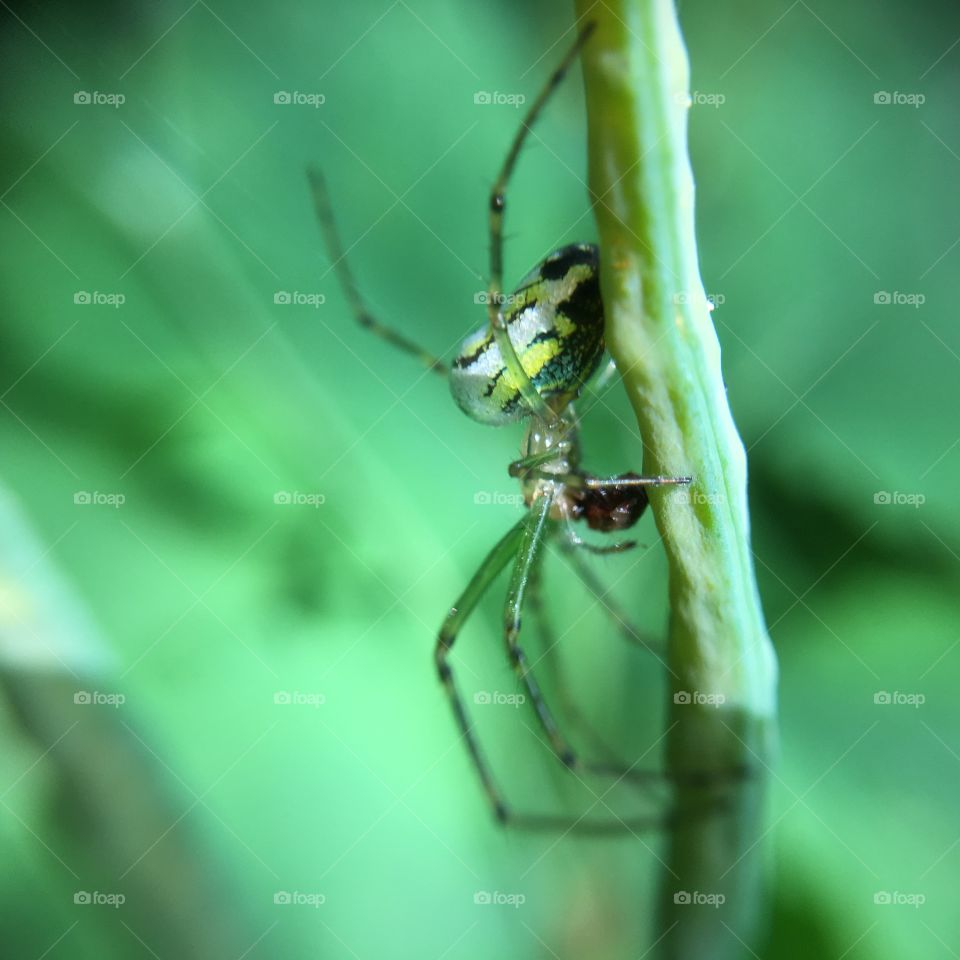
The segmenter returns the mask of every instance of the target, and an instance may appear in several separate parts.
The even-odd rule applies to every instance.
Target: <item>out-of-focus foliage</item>
[[[506,834],[494,828],[431,668],[431,644],[440,619],[490,545],[518,515],[505,470],[520,435],[470,424],[449,401],[443,384],[353,325],[322,253],[302,171],[313,160],[326,170],[355,272],[375,309],[436,351],[447,351],[484,320],[485,192],[520,117],[511,105],[475,103],[477,92],[533,95],[551,67],[570,19],[552,6],[413,3],[223,5],[23,5],[3,12],[1,432],[6,497],[0,534],[0,642],[4,687],[0,804],[5,848],[0,939],[13,957],[285,956],[639,956],[649,946],[661,837],[591,841]],[[960,454],[955,417],[960,346],[951,308],[960,230],[957,13],[948,5],[783,3],[681,8],[695,78],[691,128],[703,273],[713,295],[731,401],[750,453],[754,543],[765,605],[782,664],[782,753],[772,778],[770,936],[760,956],[944,957],[957,939],[958,674],[956,584],[960,526],[954,500]],[[557,562],[550,562],[548,595],[574,693],[602,735],[627,756],[655,760],[663,695],[657,662],[627,648]],[[576,78],[558,93],[521,162],[508,213],[508,275],[514,281],[554,245],[595,237],[584,185],[584,112]],[[539,746],[525,709],[474,705],[489,756],[516,807],[584,810],[603,783],[572,791]],[[641,625],[660,631],[666,615],[662,562],[649,519],[639,530],[649,549],[596,564]],[[629,411],[613,387],[587,417],[583,437],[591,468],[638,469],[640,448]],[[491,601],[464,637],[456,656],[466,693],[514,692]],[[605,799],[619,814],[646,805],[621,786]],[[125,895],[123,906],[73,902],[79,892]],[[474,902],[483,891],[523,896],[521,907]],[[73,703],[79,691],[126,697],[123,705]],[[874,702],[879,692],[924,696],[922,706]],[[924,896],[922,907],[874,901],[882,892]],[[74,102],[83,93],[124,96],[123,105]],[[75,502],[82,492],[124,498],[122,505]],[[304,894],[312,903],[275,903],[280,892]]]

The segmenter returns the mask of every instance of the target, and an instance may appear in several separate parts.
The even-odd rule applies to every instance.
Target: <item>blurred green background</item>
[[[404,2],[182,3],[2,5],[2,346],[0,350],[0,581],[1,953],[13,958],[282,957],[640,957],[651,947],[663,835],[591,840],[506,833],[494,827],[434,675],[431,644],[440,619],[492,543],[519,515],[506,469],[521,432],[473,425],[453,406],[442,383],[354,326],[323,254],[302,171],[313,160],[326,170],[351,261],[370,304],[432,350],[446,354],[484,320],[485,194],[520,117],[511,105],[474,103],[478,91],[534,95],[567,41],[572,15],[565,5]],[[952,290],[960,252],[960,114],[956,113],[960,16],[952,4],[753,2],[681,6],[695,93],[690,118],[704,284],[713,297],[730,399],[749,452],[754,543],[762,597],[781,662],[782,748],[771,779],[769,827],[756,842],[769,876],[759,935],[743,956],[861,958],[956,956],[960,734],[955,699],[960,663],[957,389],[960,352]],[[624,756],[657,759],[664,689],[657,662],[626,646],[597,606],[551,557],[546,594],[574,696],[592,726]],[[583,98],[576,74],[555,97],[519,167],[508,217],[508,284],[558,244],[596,238],[586,193]],[[518,809],[627,814],[650,803],[623,788],[572,790],[539,746],[526,710],[473,706],[496,775]],[[596,561],[596,571],[644,628],[661,633],[666,619],[664,568],[650,517],[638,534],[649,549]],[[640,469],[640,440],[616,385],[590,411],[583,430],[588,466],[598,471]],[[515,691],[497,633],[497,598],[490,598],[455,654],[465,694]],[[476,903],[496,891],[523,904]]]

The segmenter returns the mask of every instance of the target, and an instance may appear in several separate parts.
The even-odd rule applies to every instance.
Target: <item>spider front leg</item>
[[[503,297],[503,223],[506,206],[506,190],[521,149],[532,127],[550,96],[561,82],[566,73],[593,31],[595,25],[591,21],[581,29],[574,43],[528,110],[514,138],[502,168],[491,190],[489,201],[490,271],[487,303],[489,324],[506,368],[529,409],[538,417],[548,423],[556,419],[556,414],[541,396],[520,362],[508,332],[501,308]]]

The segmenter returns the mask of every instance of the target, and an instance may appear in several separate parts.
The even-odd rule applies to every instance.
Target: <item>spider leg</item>
[[[567,745],[564,756],[554,747],[560,758],[574,773],[581,772],[610,778],[646,789],[653,787],[674,787],[682,784],[704,792],[704,812],[708,811],[714,799],[708,795],[709,791],[721,786],[735,784],[745,779],[751,773],[746,767],[739,767],[724,771],[690,771],[683,774],[672,774],[668,771],[644,769],[624,762],[599,736],[573,701],[553,652],[556,645],[540,597],[540,570],[535,567],[528,581],[527,598],[531,611],[535,613],[544,639],[544,652],[540,659],[546,663],[551,672],[566,715],[580,722],[594,744],[607,757],[602,761],[581,758]],[[561,541],[561,549],[568,554],[577,573],[624,634],[630,641],[656,655],[664,651],[644,636],[626,618],[621,609],[607,596],[593,573],[582,561],[573,545]],[[606,832],[618,829],[616,825],[593,820],[583,820],[577,828],[578,832]],[[696,811],[675,809],[659,819],[660,826],[668,825],[672,819],[693,815]],[[615,820],[622,831],[628,822]],[[604,795],[596,796],[596,803],[603,803]]]
[[[438,673],[451,705],[456,721],[496,817],[502,823],[507,819],[507,810],[480,749],[465,708],[464,702],[455,682],[452,669],[448,661],[450,651],[460,631],[480,600],[506,565],[517,553],[524,531],[525,520],[520,520],[491,550],[445,619],[440,629],[435,649],[435,660]]]
[[[523,603],[548,533],[549,513],[552,498],[548,495],[542,495],[531,506],[519,546],[507,596],[504,620],[507,651],[511,664],[525,688],[541,727],[558,759],[568,768],[589,770],[596,772],[630,774],[632,779],[642,779],[649,782],[659,778],[659,774],[642,771],[613,770],[593,764],[582,764],[560,731],[553,714],[542,694],[525,653],[518,643],[521,624]]]
[[[620,605],[608,593],[595,573],[584,561],[580,553],[581,548],[592,546],[581,541],[567,523],[566,537],[560,540],[561,552],[583,584],[605,611],[626,640],[663,660],[666,650],[666,642],[656,640],[639,630],[631,621]],[[619,761],[614,763],[584,762],[581,769],[598,774],[603,774],[643,785],[654,783],[681,784],[704,790],[737,783],[747,778],[751,772],[748,767],[742,766],[720,771],[690,771],[683,774],[671,774],[667,772],[638,770]],[[613,548],[627,546],[620,543]],[[604,749],[608,756],[611,751]]]
[[[443,376],[447,375],[448,367],[442,360],[422,348],[404,335],[377,320],[368,310],[354,280],[335,221],[325,180],[319,168],[312,164],[307,171],[317,217],[321,227],[328,256],[344,294],[359,325],[369,330],[399,349],[413,356],[427,368]]]
[[[570,747],[560,733],[552,713],[545,701],[523,650],[518,642],[521,625],[523,603],[533,572],[541,554],[549,524],[549,514],[552,498],[548,493],[535,500],[529,509],[508,590],[504,612],[504,637],[510,662],[527,692],[531,704],[542,728],[558,758],[568,767],[576,765],[576,759]]]
[[[615,361],[611,358],[600,373],[592,382],[587,384],[584,392],[587,394],[596,394],[602,391],[613,379],[616,375],[618,371]]]
[[[549,611],[543,601],[542,590],[542,565],[538,565],[531,576],[527,596],[527,604],[537,628],[542,652],[538,658],[549,677],[551,688],[555,693],[562,714],[584,731],[594,747],[611,762],[616,762],[617,758],[614,751],[607,745],[581,710],[571,693],[567,676],[557,649],[559,641],[549,616]]]
[[[513,346],[501,311],[503,276],[503,222],[506,204],[506,190],[521,149],[532,127],[550,96],[557,87],[593,31],[594,25],[591,21],[581,29],[574,43],[529,108],[515,136],[499,174],[491,190],[489,203],[490,259],[490,274],[487,300],[489,324],[505,365],[525,402],[535,415],[547,423],[556,419],[555,413],[541,396],[523,368]]]
[[[598,577],[580,555],[578,551],[583,544],[583,540],[578,543],[569,538],[560,542],[561,552],[574,572],[595,600],[601,606],[622,635],[631,643],[658,655],[664,652],[665,644],[651,639],[635,626],[617,602],[604,588]]]
[[[637,542],[633,540],[618,541],[612,544],[598,545],[585,541],[570,528],[568,528],[567,537],[567,542],[572,546],[595,555],[607,555],[626,552],[637,547]]]
[[[610,358],[599,374],[586,382],[577,398],[578,408],[581,404],[585,409],[585,413],[589,413],[594,407],[602,401],[601,396],[619,371],[614,360]]]
[[[514,478],[524,478],[532,474],[539,479],[555,479],[556,475],[536,470],[537,467],[556,459],[560,456],[561,451],[557,448],[540,453],[526,456],[510,463],[508,467],[508,475]]]
[[[523,538],[519,546],[505,608],[505,637],[511,663],[525,687],[540,724],[559,760],[570,769],[617,777],[634,783],[651,784],[667,782],[664,775],[655,771],[638,770],[620,763],[602,763],[580,760],[559,730],[552,712],[543,697],[524,652],[518,642],[524,597],[532,583],[536,591],[540,553],[548,535],[550,496],[544,495],[537,500],[531,508]]]
[[[687,485],[691,483],[693,478],[689,476],[672,477],[656,476],[603,477],[588,476],[583,479],[585,484],[588,488],[597,489],[631,487],[655,487],[673,485]]]

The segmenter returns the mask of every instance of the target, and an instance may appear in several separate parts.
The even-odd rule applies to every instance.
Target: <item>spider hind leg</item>
[[[353,276],[335,220],[325,179],[319,167],[312,165],[306,170],[317,218],[320,225],[331,266],[357,323],[400,350],[414,357],[425,367],[443,376],[448,376],[448,367],[442,360],[422,348],[404,334],[380,322],[368,309]]]

